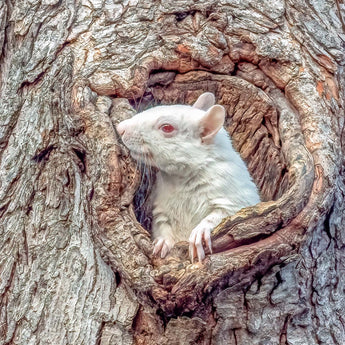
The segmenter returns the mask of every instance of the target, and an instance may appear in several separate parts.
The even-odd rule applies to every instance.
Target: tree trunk
[[[292,345],[345,344],[344,291],[345,247],[344,156],[344,5],[340,0],[286,1],[189,0],[159,1],[128,0],[84,1],[63,0],[21,1],[1,0],[0,5],[0,165],[0,344],[170,344]],[[224,220],[213,233],[214,254],[208,256],[202,264],[190,264],[187,253],[187,243],[179,243],[165,260],[153,258],[151,236],[136,219],[147,217],[134,207],[142,204],[142,189],[133,198],[140,184],[150,191],[150,184],[141,180],[140,174],[114,129],[114,124],[153,104],[191,103],[204,91],[211,91],[227,110],[226,126],[261,191],[263,202]]]

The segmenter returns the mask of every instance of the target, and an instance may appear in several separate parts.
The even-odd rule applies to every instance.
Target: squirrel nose
[[[116,127],[117,131],[121,137],[122,137],[125,132],[125,124],[124,126],[123,122],[120,122]]]

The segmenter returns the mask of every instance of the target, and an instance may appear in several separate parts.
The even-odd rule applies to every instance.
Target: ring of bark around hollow
[[[260,69],[253,69],[250,63],[242,62],[242,68],[252,70],[245,74],[247,81],[240,75],[221,75],[205,71],[192,71],[182,74],[177,74],[168,70],[152,71],[148,76],[147,85],[151,85],[141,97],[131,99],[132,103],[144,107],[150,102],[161,103],[179,103],[190,104],[204,91],[214,92],[219,103],[226,107],[229,115],[226,126],[233,139],[235,147],[239,150],[246,161],[254,179],[260,188],[264,202],[242,210],[235,215],[224,220],[215,230],[213,236],[213,249],[216,254],[208,257],[202,265],[191,265],[188,259],[187,243],[181,243],[175,246],[168,258],[163,260],[151,257],[152,243],[147,233],[136,220],[131,206],[126,214],[123,210],[120,218],[124,224],[123,228],[119,227],[119,216],[106,214],[98,209],[100,228],[96,233],[96,240],[100,245],[102,255],[139,295],[151,304],[153,300],[168,315],[175,315],[193,311],[197,308],[203,291],[216,291],[232,284],[246,284],[258,273],[296,253],[303,237],[308,221],[306,206],[313,187],[314,177],[314,169],[312,157],[306,148],[298,117],[298,113],[289,103],[283,94]],[[138,175],[134,173],[135,168],[126,151],[117,154],[118,165],[123,167],[122,177],[118,177],[127,205],[132,198],[138,185]],[[138,255],[138,260],[128,269],[128,260],[122,258],[126,251],[128,255]],[[132,242],[125,251],[115,245],[118,235],[122,237],[122,242]],[[126,240],[111,227],[115,221],[118,228],[127,231]],[[161,83],[167,75],[170,82]],[[135,175],[132,180],[125,177],[129,174]],[[255,83],[259,84],[258,74],[261,78],[259,88]],[[118,252],[122,252],[120,259]]]
[[[266,237],[279,228],[287,224],[303,207],[311,190],[313,175],[312,161],[301,140],[284,146],[291,152],[293,148],[298,155],[298,161],[292,154],[288,155],[284,153],[279,134],[278,111],[273,101],[262,89],[239,77],[218,75],[203,71],[192,71],[185,74],[177,75],[168,87],[157,84],[150,88],[151,98],[147,96],[147,100],[166,104],[179,103],[192,103],[204,89],[215,93],[220,103],[226,107],[229,115],[226,124],[227,129],[231,135],[235,147],[246,161],[250,171],[261,192],[262,200],[267,202],[256,207],[244,210],[224,221],[215,232],[214,241],[214,251],[219,252],[243,245],[252,243]],[[298,122],[291,123],[291,118],[295,113],[285,105],[289,112],[286,117],[280,116],[280,125],[285,126],[284,121],[289,121],[289,127],[292,132],[299,131]],[[271,82],[271,88],[277,100],[284,101],[283,97]],[[155,75],[155,79],[162,80],[167,72],[160,72]],[[298,174],[300,170],[308,173]],[[245,219],[251,219],[248,224]],[[162,75],[158,79],[157,74]],[[266,83],[270,83],[267,77]],[[286,143],[287,138],[283,138]]]

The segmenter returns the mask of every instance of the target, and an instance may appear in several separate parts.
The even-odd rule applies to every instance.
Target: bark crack
[[[50,145],[32,157],[32,160],[36,162],[37,163],[39,163],[43,161],[47,161],[49,158],[50,153],[55,149],[57,148],[57,146],[53,144]]]

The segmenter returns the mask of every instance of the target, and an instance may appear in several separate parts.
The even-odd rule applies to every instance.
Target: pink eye
[[[170,124],[164,124],[159,127],[161,131],[162,130],[165,133],[172,133],[175,129],[175,127]]]

